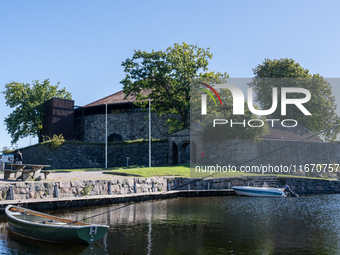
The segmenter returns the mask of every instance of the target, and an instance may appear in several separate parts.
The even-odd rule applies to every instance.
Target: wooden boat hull
[[[233,187],[232,187],[238,195],[247,196],[266,197],[286,197],[286,196],[282,189],[268,188],[253,187],[241,186],[235,186]]]
[[[25,214],[17,215],[13,214],[10,210],[13,206],[7,206],[5,211],[7,216],[10,229],[15,232],[19,234],[23,235],[27,237],[46,241],[57,242],[69,242],[87,244],[91,244],[103,237],[107,233],[108,226],[83,223],[78,225],[67,223],[46,223],[34,222],[32,219],[37,217],[31,213],[35,213],[41,215],[47,215],[41,213],[26,209],[22,208],[21,209],[25,210]],[[21,207],[14,207],[17,208]]]

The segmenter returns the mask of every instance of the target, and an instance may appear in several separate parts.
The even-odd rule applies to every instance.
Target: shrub
[[[49,143],[52,149],[57,150],[59,146],[65,142],[65,140],[62,134],[61,133],[58,137],[58,135],[54,134],[52,140],[51,138],[47,136],[43,136],[43,138],[44,142],[42,143]]]

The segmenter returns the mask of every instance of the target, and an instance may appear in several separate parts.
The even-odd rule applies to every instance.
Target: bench
[[[50,167],[50,165],[43,165],[25,164],[8,164],[11,165],[11,169],[9,170],[4,171],[4,179],[6,179],[10,178],[11,173],[15,173],[15,177],[18,172],[22,172],[22,174],[21,179],[24,181],[28,179],[30,177],[33,179],[35,175],[36,174],[40,173],[43,168],[46,167]],[[48,172],[44,173],[45,177],[50,173],[50,171],[46,171]],[[25,169],[26,167],[30,167],[30,169]],[[15,169],[12,168],[14,167]]]
[[[44,174],[44,178],[47,179],[47,175],[48,175],[53,171],[47,170],[42,170],[39,172]]]
[[[16,178],[17,170],[7,169],[3,169],[4,173],[4,179],[8,179],[9,178],[11,173],[15,173],[15,176]]]

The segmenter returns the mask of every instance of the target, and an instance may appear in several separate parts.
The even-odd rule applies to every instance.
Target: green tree
[[[54,97],[66,99],[72,99],[71,95],[65,88],[59,89],[59,82],[56,86],[51,85],[49,79],[45,79],[41,84],[39,80],[33,81],[32,85],[25,83],[12,82],[5,85],[6,90],[2,92],[5,96],[7,106],[14,108],[13,112],[9,114],[9,116],[5,118],[5,123],[8,131],[12,138],[12,143],[16,143],[21,138],[27,137],[31,135],[34,137],[38,136],[40,139],[42,132],[42,126],[44,107],[44,102]]]
[[[258,102],[261,109],[270,109],[272,105],[272,87],[278,87],[278,102],[276,111],[266,117],[272,119],[282,119],[281,110],[281,87],[296,87],[308,89],[311,94],[311,98],[308,102],[303,104],[306,109],[313,115],[306,116],[294,105],[287,105],[287,114],[284,119],[294,119],[313,132],[318,133],[326,130],[324,134],[327,140],[334,140],[340,128],[333,128],[339,124],[339,117],[336,113],[336,105],[334,96],[332,94],[332,86],[320,74],[310,74],[308,69],[302,67],[292,59],[275,59],[274,60],[266,59],[263,63],[258,65],[253,71],[255,76],[250,84],[255,93],[255,101]],[[305,95],[298,93],[288,93],[286,98],[304,98]]]
[[[167,48],[166,51],[153,51],[150,53],[136,49],[131,59],[127,59],[122,63],[126,76],[121,82],[126,97],[129,95],[135,95],[137,100],[142,101],[146,107],[147,99],[152,99],[152,108],[158,115],[174,113],[180,115],[180,122],[169,118],[168,123],[172,132],[189,126],[190,114],[190,83],[192,79],[202,76],[227,76],[227,74],[208,72],[208,60],[212,58],[212,54],[209,52],[209,48],[205,49],[193,45],[189,45],[183,42],[182,44],[175,43],[172,47]]]
[[[255,69],[254,67],[253,72],[255,76],[255,78],[304,78],[311,77],[309,70],[302,67],[292,59],[287,59],[289,58],[283,59],[276,59],[272,60],[268,59],[265,59],[262,64],[259,64]]]

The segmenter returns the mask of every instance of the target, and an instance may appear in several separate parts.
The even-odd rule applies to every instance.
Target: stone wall
[[[229,140],[216,144],[204,144],[191,139],[194,146],[191,147],[191,158],[195,154],[196,163],[201,163],[209,165],[232,166],[237,166],[237,170],[242,166],[254,166],[261,167],[268,166],[282,166],[290,169],[290,172],[266,172],[268,173],[281,174],[304,175],[318,177],[324,177],[326,171],[316,171],[306,174],[305,171],[300,172],[300,166],[310,166],[320,164],[340,164],[340,143],[325,143],[307,142],[264,140],[259,143],[244,139],[235,139]],[[51,165],[51,169],[90,168],[101,168],[105,167],[105,148],[104,144],[87,144],[81,143],[65,142],[57,150],[53,150],[47,145],[37,145],[21,149],[24,159],[24,163],[41,164]],[[137,142],[135,143],[117,143],[109,144],[108,149],[108,167],[121,166],[126,166],[126,157],[130,157],[129,161],[129,165],[148,165],[148,142]],[[152,142],[152,165],[168,165],[173,163],[173,143],[170,137],[170,142]],[[181,148],[189,144],[187,137],[183,136],[178,150],[179,158],[182,158]],[[205,153],[205,162],[201,162],[200,154],[203,150]],[[329,178],[337,178],[335,174],[326,172]],[[337,174],[340,174],[340,167],[338,165]]]
[[[312,164],[331,164],[335,163],[340,164],[340,143],[313,142],[293,141],[265,140],[265,139],[258,143],[245,139],[231,139],[214,143],[204,143],[196,137],[192,137],[190,142],[194,142],[196,147],[196,155],[197,163],[202,163],[200,160],[200,154],[203,150],[206,154],[204,163],[209,165],[232,166],[246,166],[287,166],[292,171],[286,174],[301,175],[305,175],[304,171],[300,172],[298,168],[300,165],[305,166],[305,164],[309,165],[311,170]],[[323,171],[318,173],[318,172],[314,170],[315,176],[322,177]],[[296,170],[294,173],[294,166],[296,166]],[[339,167],[337,172],[340,172],[340,165]],[[280,174],[276,172],[273,174]],[[285,174],[284,172],[280,172],[280,173]]]
[[[0,200],[10,200],[12,195],[13,200],[47,199],[56,198],[67,198],[89,196],[112,195],[124,195],[138,193],[158,192],[164,190],[167,186],[167,180],[161,177],[157,178],[123,178],[107,180],[82,180],[50,182],[21,182],[5,184],[0,184]]]
[[[185,178],[177,177],[173,178],[167,177],[139,178],[121,178],[102,180],[94,180],[52,181],[46,182],[39,181],[8,183],[4,183],[0,184],[0,200],[23,200],[38,199],[47,200],[53,198],[66,198],[90,196],[117,195],[126,195],[159,192],[170,190],[194,191],[197,190],[218,190],[229,189],[234,186],[262,186],[265,181],[271,187],[282,187],[287,184],[300,195],[307,194],[340,193],[340,181],[300,178],[266,177],[261,177],[241,176],[243,177],[223,178],[217,178],[200,180],[193,178]]]
[[[299,194],[319,194],[336,193],[340,193],[340,181],[334,180],[327,180],[306,178],[280,177],[266,177],[266,175],[262,176],[255,176],[257,177],[248,176],[225,178],[214,178],[206,179],[202,180],[193,178],[169,178],[170,188],[180,190],[206,190],[225,189],[229,189],[235,186],[253,186],[262,187],[265,181],[270,187],[282,187],[287,183],[291,188],[291,189]],[[200,180],[195,182],[194,180]]]
[[[108,114],[108,136],[115,134],[120,135],[123,141],[139,139],[148,139],[149,135],[149,127],[148,112],[133,112],[129,113],[114,113]],[[102,143],[104,142],[105,134],[105,114],[99,114],[95,115],[92,115],[80,117],[75,120],[75,134],[78,140],[81,140],[85,142]],[[168,138],[168,130],[165,123],[168,118],[179,118],[179,116],[174,114],[172,115],[165,115],[159,116],[155,113],[152,113],[151,124],[151,134],[154,139]]]
[[[65,142],[56,150],[51,149],[48,144],[41,145],[37,145],[21,149],[23,156],[23,163],[38,164],[51,165],[51,169],[66,169],[89,168],[105,168],[105,144],[80,144],[69,142]],[[122,166],[126,166],[127,162],[126,157],[130,157],[129,161],[129,165],[149,165],[149,144],[146,142],[138,142],[134,143],[126,143],[108,144],[108,167]],[[168,164],[169,144],[166,140],[165,142],[152,142],[152,165],[156,166]]]

